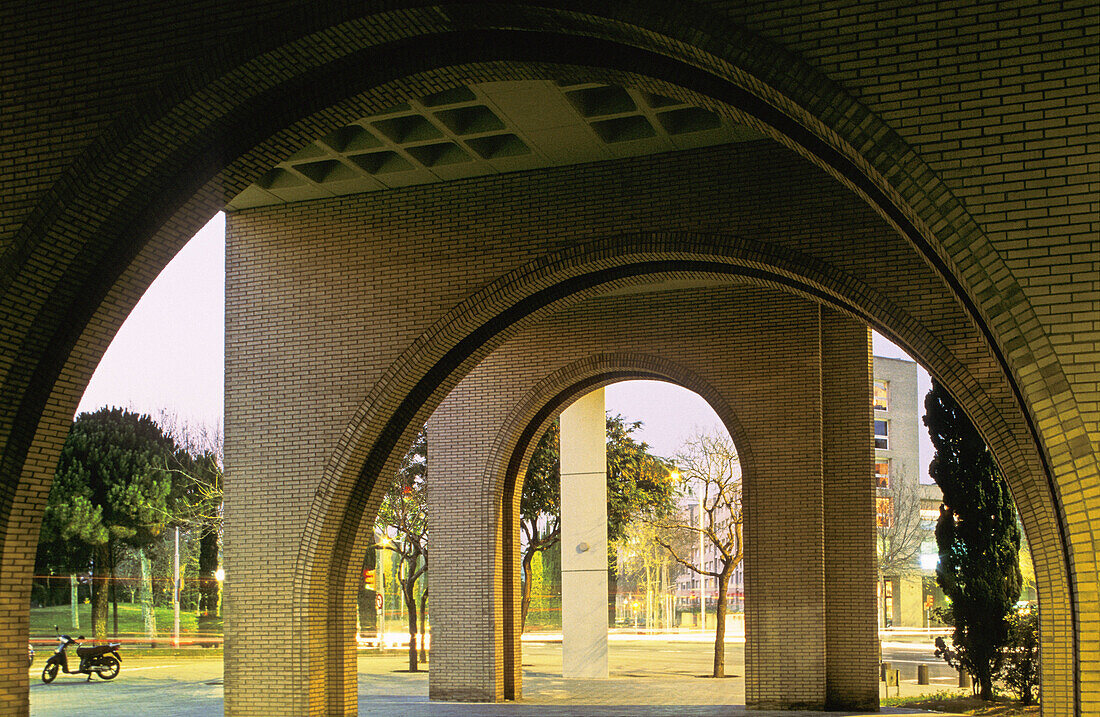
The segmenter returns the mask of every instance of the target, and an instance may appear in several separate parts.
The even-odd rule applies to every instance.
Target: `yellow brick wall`
[[[1044,710],[1051,714],[1094,713],[1100,701],[1100,573],[1097,567],[1100,404],[1098,354],[1095,130],[1097,18],[1091,2],[1026,2],[1009,5],[972,2],[711,2],[709,11],[687,3],[637,2],[576,4],[570,13],[513,2],[506,16],[465,3],[458,7],[378,10],[358,3],[243,0],[229,5],[203,0],[173,7],[103,4],[81,6],[48,0],[14,7],[6,13],[0,53],[4,150],[0,155],[0,288],[3,298],[0,326],[0,528],[2,532],[0,635],[18,645],[26,636],[27,575],[50,476],[73,409],[98,359],[137,298],[174,252],[225,201],[302,143],[383,105],[468,81],[532,77],[604,79],[681,95],[687,86],[717,109],[756,124],[844,183],[907,238],[903,242],[809,235],[786,244],[819,262],[815,288],[866,308],[867,317],[907,345],[961,397],[1007,471],[1038,561],[1046,643]],[[10,650],[0,660],[0,708],[15,715],[27,713],[26,674]],[[757,228],[703,217],[693,229],[736,231],[748,239]],[[499,25],[555,35],[476,34]],[[763,265],[786,267],[785,257],[769,256]],[[319,504],[342,496],[334,487]]]
[[[746,695],[758,707],[877,708],[877,652],[874,595],[868,329],[804,300],[770,290],[734,287],[597,298],[559,312],[504,343],[455,388],[428,422],[432,570],[429,579],[434,609],[431,696],[440,699],[509,699],[508,673],[519,668],[519,656],[504,649],[519,625],[518,601],[506,601],[509,589],[518,594],[517,541],[506,537],[519,528],[516,507],[501,499],[520,490],[516,483],[540,430],[569,401],[599,385],[631,376],[674,381],[702,393],[726,420],[738,444],[745,472],[745,569],[747,593]],[[829,462],[821,462],[822,439],[827,442]],[[827,530],[823,515],[839,527]]]

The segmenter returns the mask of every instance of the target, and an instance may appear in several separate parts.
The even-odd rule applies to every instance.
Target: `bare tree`
[[[426,507],[426,435],[422,430],[405,457],[392,485],[384,498],[375,523],[377,529],[385,536],[377,547],[392,551],[400,557],[399,580],[408,616],[409,642],[409,672],[418,672],[418,639],[416,583],[427,570],[427,549],[428,527]],[[421,599],[420,608],[424,609],[426,594]],[[426,662],[426,652],[421,652],[421,657]]]
[[[691,549],[690,541],[692,536],[686,535],[681,531],[662,530],[651,520],[637,518],[627,525],[621,538],[615,541],[615,550],[618,560],[617,568],[620,578],[620,585],[632,585],[635,590],[639,589],[645,593],[645,628],[650,629],[663,623],[665,627],[671,627],[672,607],[669,602],[670,568],[674,563],[669,552],[656,537],[659,530],[664,543],[674,544],[678,552],[686,555]]]
[[[742,490],[741,473],[737,451],[731,440],[724,436],[699,433],[687,441],[675,460],[680,475],[682,496],[693,495],[698,502],[694,514],[689,508],[666,518],[657,517],[650,519],[658,529],[654,534],[655,540],[670,552],[676,562],[699,575],[716,578],[718,585],[713,677],[724,677],[724,646],[729,580],[743,558],[743,522],[741,500]],[[713,546],[717,556],[712,567],[706,566],[703,553],[705,545]],[[682,546],[693,544],[697,546],[696,558]]]
[[[927,532],[922,528],[920,516],[921,498],[919,482],[910,478],[905,463],[892,464],[888,487],[879,489],[876,499],[876,550],[878,558],[878,575],[881,586],[880,592],[882,624],[887,625],[887,579],[894,577],[903,577],[918,572],[920,549]]]
[[[217,617],[219,586],[216,576],[219,563],[219,549],[223,518],[223,506],[224,436],[220,425],[195,424],[182,420],[173,412],[162,410],[156,419],[163,429],[176,443],[179,449],[169,458],[168,467],[174,474],[173,487],[172,520],[177,526],[197,531],[199,539],[199,613],[205,623]]]

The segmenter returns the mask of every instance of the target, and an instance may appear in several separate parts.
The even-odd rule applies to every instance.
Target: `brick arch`
[[[693,391],[706,400],[719,416],[741,454],[744,474],[751,477],[752,459],[751,443],[741,428],[735,413],[718,391],[689,369],[661,357],[639,353],[599,353],[579,360],[548,375],[532,388],[495,433],[492,447],[482,473],[483,489],[498,498],[498,519],[502,536],[502,549],[497,561],[496,574],[503,605],[503,622],[500,627],[503,639],[503,674],[505,699],[516,699],[521,676],[520,627],[517,623],[519,557],[519,503],[522,492],[522,478],[539,438],[566,405],[591,391],[626,380],[657,380],[672,383]]]
[[[573,64],[632,71],[692,90],[740,116],[836,176],[894,224],[952,290],[995,357],[994,377],[1012,390],[1031,445],[1027,452],[1043,463],[1051,505],[1044,518],[1061,536],[1064,580],[1094,580],[1089,553],[1095,541],[1092,527],[1076,523],[1071,544],[1061,503],[1068,491],[1077,512],[1095,510],[1095,500],[1085,495],[1097,481],[1097,461],[1064,372],[1030,305],[974,221],[922,160],[889,127],[804,62],[702,8],[680,4],[674,13],[656,1],[626,6],[557,9],[522,3],[496,16],[475,4],[442,3],[445,13],[411,3],[360,17],[353,8],[296,13],[225,44],[230,49],[145,97],[90,146],[38,204],[5,251],[2,288],[28,320],[5,328],[4,337],[16,350],[5,359],[0,424],[6,434],[0,466],[13,485],[0,504],[5,526],[2,549],[5,580],[21,575],[62,438],[80,393],[112,335],[146,286],[198,225],[272,162],[326,128],[408,94],[441,89],[471,77],[500,78],[552,76],[561,70],[522,64],[573,57]],[[1071,641],[1077,637],[1075,589],[1067,584]],[[996,419],[973,401],[967,409],[986,427]],[[488,57],[471,57],[463,44],[478,45]],[[555,39],[559,44],[518,43],[521,38]],[[1084,591],[1090,612],[1097,607],[1090,591]],[[478,60],[502,61],[468,70]],[[1073,563],[1073,550],[1083,551],[1080,564]],[[475,38],[513,41],[470,43]],[[40,266],[62,266],[41,274]]]
[[[293,599],[305,622],[311,614],[338,615],[353,592],[348,569],[363,517],[380,494],[374,478],[395,470],[403,448],[460,378],[504,340],[563,307],[604,292],[660,278],[718,278],[788,291],[833,307],[880,328],[900,341],[977,416],[985,415],[976,408],[988,404],[1003,411],[1012,411],[1004,396],[988,395],[982,381],[970,375],[966,365],[915,319],[860,280],[800,254],[738,237],[681,233],[605,237],[545,255],[495,281],[455,307],[425,333],[387,370],[385,379],[376,384],[340,440],[313,505],[310,523],[320,527],[308,536],[312,544],[303,544]],[[1031,535],[1036,536],[1036,565],[1047,601],[1069,601],[1060,548],[1052,525],[1038,522],[1037,517],[1055,514],[1049,498],[1023,512]],[[1036,466],[1018,432],[1019,422],[981,423],[1014,486],[1028,485],[1021,500],[1044,500],[1034,493]],[[320,602],[315,592],[327,579],[329,586]]]

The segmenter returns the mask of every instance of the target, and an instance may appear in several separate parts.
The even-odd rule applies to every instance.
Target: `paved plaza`
[[[401,653],[361,653],[358,664],[360,716],[407,715],[411,717],[466,717],[474,715],[647,715],[684,715],[693,716],[744,714],[743,645],[735,643],[727,646],[726,680],[708,678],[712,658],[711,645],[700,641],[642,640],[618,640],[610,643],[610,678],[605,680],[562,680],[560,643],[538,642],[524,644],[524,699],[520,703],[478,704],[428,702],[427,672],[413,674],[403,671],[407,658]],[[154,657],[132,650],[123,652],[123,670],[115,682],[86,681],[82,678],[62,675],[51,685],[43,685],[38,678],[46,651],[40,651],[32,669],[31,706],[32,717],[77,717],[95,714],[138,715],[145,717],[220,717],[223,712],[222,662],[220,656]],[[916,664],[923,662],[932,665],[932,686],[919,689],[939,691],[954,682],[949,670],[930,656],[930,648],[888,643],[883,652],[902,671],[903,693],[916,693]],[[271,665],[271,680],[279,680],[279,665]],[[752,711],[753,716],[764,717],[771,713]]]

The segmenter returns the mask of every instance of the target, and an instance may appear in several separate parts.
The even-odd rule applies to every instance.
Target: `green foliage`
[[[201,526],[220,522],[223,500],[223,473],[220,456],[214,450],[191,447],[181,447],[174,451],[168,461],[167,467],[173,472],[174,478],[168,504],[172,518],[171,522],[183,526]]]
[[[207,618],[217,612],[219,586],[215,576],[219,560],[219,535],[222,519],[223,493],[223,471],[220,457],[216,450],[209,448],[201,449],[194,445],[176,450],[172,463],[175,475],[170,503],[174,521],[194,529],[199,535],[198,566],[200,609]]]
[[[165,527],[172,477],[166,466],[167,457],[173,453],[175,446],[150,417],[115,408],[78,415],[64,445],[45,511],[39,549],[59,572],[73,572],[87,569],[91,555],[89,548],[104,546],[115,540],[137,547],[153,541]],[[68,559],[57,560],[67,553]]]
[[[607,452],[608,539],[611,543],[622,538],[629,522],[640,515],[666,513],[675,507],[675,485],[667,479],[672,466],[667,461],[651,454],[649,444],[635,440],[632,434],[643,425],[640,421],[628,422],[619,414],[606,418]],[[553,520],[560,512],[560,429],[557,421],[540,437],[525,474],[520,511],[524,522],[535,522],[541,517],[550,519],[550,525],[557,525]]]
[[[45,638],[54,636],[53,625],[58,625],[61,633],[79,634],[90,625],[91,604],[84,603],[79,606],[80,629],[73,629],[71,625],[71,614],[69,605],[34,608],[30,610],[30,634],[32,638]],[[118,607],[119,615],[119,636],[138,636],[144,634],[144,626],[140,604],[120,603]],[[199,621],[200,613],[184,609],[180,614],[180,627],[181,635],[191,636],[200,632],[220,633],[222,629],[221,620],[217,619],[211,626],[200,626]],[[170,604],[155,608],[156,617],[159,624],[173,625],[174,611]]]
[[[608,542],[620,541],[625,535],[628,524],[637,517],[668,515],[676,506],[676,484],[669,479],[672,464],[650,453],[648,443],[636,441],[631,434],[643,426],[641,421],[627,422],[621,415],[607,416],[608,528]]]
[[[428,547],[428,530],[426,480],[427,436],[422,429],[404,458],[384,498],[374,526],[385,537],[379,546],[394,553],[399,557],[398,579],[407,612],[409,633],[409,670],[414,673],[418,668],[417,641],[417,582],[427,569]],[[425,590],[420,590],[420,596],[423,604]]]
[[[664,460],[650,454],[648,444],[635,440],[631,435],[643,425],[640,421],[628,422],[620,415],[606,417],[607,447],[607,510],[609,551],[608,556],[609,570],[615,566],[614,545],[623,538],[630,521],[644,515],[664,515],[675,508],[675,484],[669,480],[670,465]],[[523,572],[523,594],[521,602],[521,620],[525,622],[531,599],[530,575],[534,556],[556,544],[560,539],[560,424],[556,422],[540,437],[525,473],[520,503],[521,526],[525,544],[522,558]]]
[[[530,610],[541,617],[546,609],[547,605],[547,597],[545,593],[546,585],[544,574],[544,566],[541,552],[533,556],[531,564],[532,593],[531,598]]]
[[[957,404],[940,384],[935,381],[926,399],[926,424],[936,451],[929,472],[944,493],[944,500],[935,532],[939,553],[937,581],[952,604],[940,617],[954,626],[952,660],[977,678],[983,699],[992,699],[992,680],[1000,665],[1009,636],[1009,617],[1023,585],[1018,560],[1021,536],[1008,487],[983,439]]]
[[[540,438],[530,459],[524,479],[520,505],[521,518],[525,523],[534,524],[543,516],[558,516],[560,512],[560,429],[557,419]]]
[[[1006,685],[1013,691],[1025,706],[1033,703],[1035,690],[1040,683],[1039,658],[1039,630],[1037,610],[1029,608],[1021,611],[1014,612],[1009,618],[1009,641],[1001,676]]]
[[[375,523],[384,533],[389,526],[397,532],[398,543],[409,543],[408,550],[418,549],[420,553],[426,552],[427,526],[426,474],[427,442],[425,431],[421,430],[409,450],[402,459],[402,463],[385,495]]]

